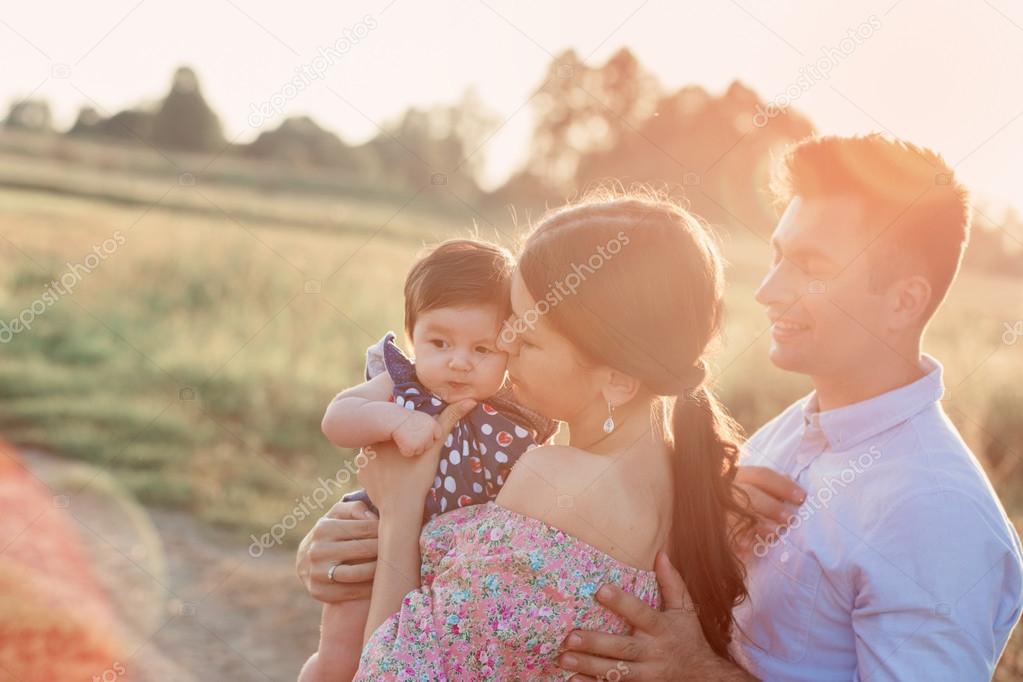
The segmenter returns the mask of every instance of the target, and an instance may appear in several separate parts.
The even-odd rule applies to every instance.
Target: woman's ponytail
[[[669,558],[682,575],[697,611],[703,632],[715,654],[732,661],[728,649],[734,622],[731,610],[747,597],[744,566],[734,551],[733,534],[753,526],[753,516],[735,497],[734,481],[739,451],[739,427],[723,408],[711,390],[702,386],[678,396],[672,409],[671,427],[674,453],[673,457],[675,500]]]

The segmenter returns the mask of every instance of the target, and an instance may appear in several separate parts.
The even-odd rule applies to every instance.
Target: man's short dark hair
[[[928,318],[944,298],[957,273],[969,235],[971,216],[969,192],[955,179],[953,170],[940,155],[928,149],[876,133],[850,137],[828,136],[806,138],[787,152],[772,185],[775,198],[784,205],[797,195],[805,199],[847,197],[860,201],[864,207],[871,241],[867,253],[871,265],[870,286],[875,291],[882,289],[900,277],[911,274],[923,274],[931,284],[933,294],[927,314]]]

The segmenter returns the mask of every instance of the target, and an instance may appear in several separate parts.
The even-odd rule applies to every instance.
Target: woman
[[[495,676],[563,677],[554,660],[561,641],[574,626],[622,632],[627,625],[593,602],[590,584],[613,582],[652,605],[660,601],[652,568],[661,548],[679,570],[696,604],[702,632],[715,654],[729,660],[733,607],[745,597],[742,564],[732,550],[730,518],[754,523],[734,495],[737,449],[732,423],[705,384],[704,356],[721,323],[723,285],[720,258],[708,233],[693,217],[672,203],[638,198],[591,200],[551,213],[527,239],[512,287],[513,316],[500,348],[509,354],[508,374],[520,403],[569,425],[570,444],[532,449],[516,464],[495,502],[457,511],[428,523],[422,534],[424,587],[416,592],[420,557],[416,534],[407,532],[432,481],[437,456],[417,463],[383,452],[364,470],[364,482],[381,510],[378,542],[365,544],[365,558],[377,556],[369,629],[384,621],[366,644],[360,673],[382,675],[401,666],[405,673],[477,678]],[[581,585],[557,579],[554,586],[531,579],[546,570],[557,576],[577,575]],[[503,613],[515,638],[493,628],[494,613]],[[485,591],[492,577],[512,583],[512,589]],[[459,627],[427,632],[439,620]],[[374,568],[345,567],[368,576]],[[454,661],[467,661],[462,669],[445,668]],[[521,565],[525,555],[534,573]]]

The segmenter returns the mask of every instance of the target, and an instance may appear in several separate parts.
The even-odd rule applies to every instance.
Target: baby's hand
[[[423,455],[442,435],[439,423],[433,417],[421,412],[409,411],[408,416],[390,435],[404,457],[413,457]]]

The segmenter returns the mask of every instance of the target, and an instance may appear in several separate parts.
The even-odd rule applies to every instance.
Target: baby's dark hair
[[[459,307],[475,305],[496,305],[503,320],[510,312],[510,283],[515,261],[508,250],[488,242],[465,239],[451,239],[443,242],[423,252],[408,274],[404,287],[405,307],[405,332],[411,337],[418,315],[429,310],[445,307]]]

